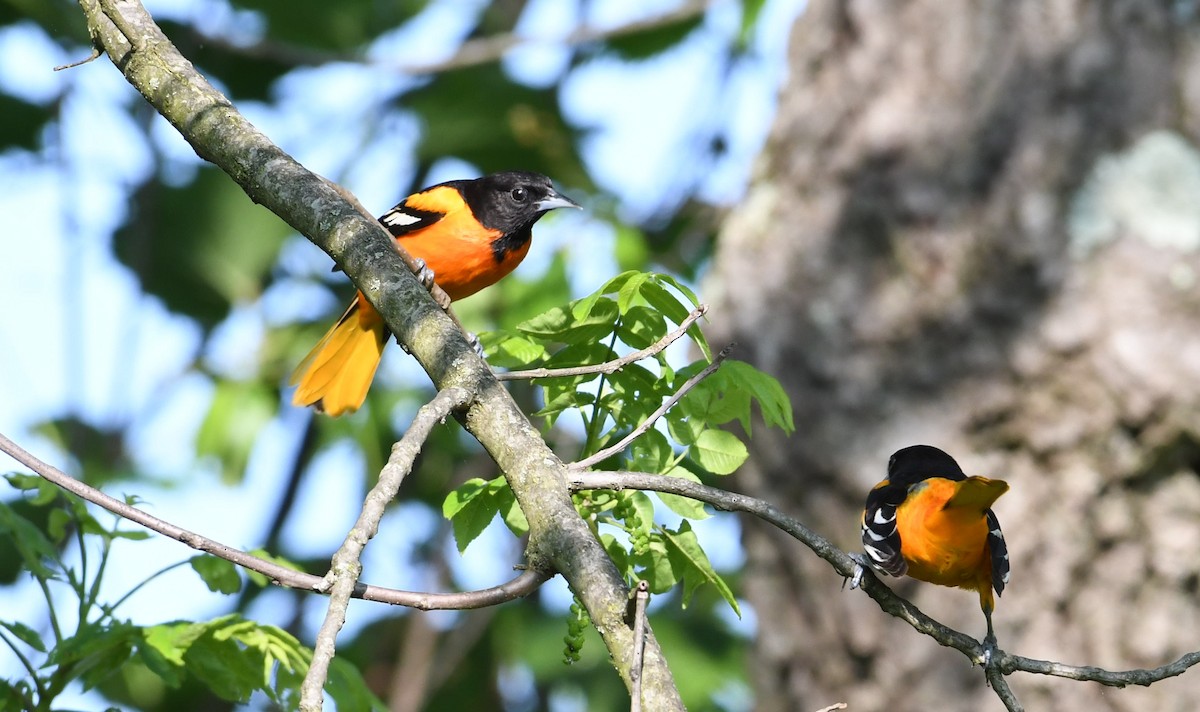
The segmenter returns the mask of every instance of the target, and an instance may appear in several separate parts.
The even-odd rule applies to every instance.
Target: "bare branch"
[[[502,381],[558,377],[569,377],[596,374],[611,374],[630,364],[661,352],[686,333],[689,327],[707,312],[709,306],[702,304],[691,312],[677,328],[649,347],[630,353],[623,357],[600,364],[585,366],[551,369],[542,368],[496,373],[496,379]]]
[[[625,449],[635,440],[650,429],[657,420],[661,417],[701,381],[717,370],[733,349],[734,344],[730,344],[715,355],[713,361],[701,371],[684,383],[677,392],[670,397],[644,421],[624,438],[617,443],[581,460],[567,465],[568,470],[577,471],[585,469]]]
[[[709,7],[711,0],[692,0],[673,10],[645,19],[606,29],[580,27],[561,39],[547,40],[519,36],[514,33],[469,39],[461,44],[453,56],[445,60],[420,64],[403,64],[371,60],[359,52],[322,52],[306,47],[265,39],[251,45],[236,44],[223,37],[206,35],[196,31],[194,40],[254,59],[264,59],[288,66],[312,66],[335,62],[359,63],[413,77],[433,75],[497,62],[508,52],[519,47],[561,43],[570,46],[605,42],[633,34],[688,21],[702,15]]]
[[[1164,679],[1180,675],[1192,667],[1200,663],[1200,651],[1185,653],[1176,661],[1151,669],[1136,669],[1124,671],[1111,671],[1091,666],[1074,666],[1056,662],[1033,659],[1013,655],[1003,654],[998,658],[996,664],[1006,675],[1014,671],[1018,671],[1055,676],[1080,681],[1090,681],[1113,687],[1124,687],[1128,685],[1147,686]]]
[[[633,682],[631,697],[631,712],[641,712],[642,708],[641,693],[641,666],[643,657],[645,628],[646,624],[646,608],[649,596],[648,591],[649,583],[645,580],[639,580],[634,593],[634,648],[631,675]]]
[[[598,489],[615,490],[632,489],[676,494],[710,504],[720,510],[745,512],[756,516],[794,537],[831,565],[835,572],[848,579],[856,573],[857,563],[845,552],[795,518],[784,513],[766,501],[679,478],[640,472],[613,471],[571,472],[570,485],[573,491]],[[1132,685],[1147,686],[1164,679],[1179,675],[1200,662],[1200,651],[1187,653],[1174,662],[1152,669],[1139,669],[1116,672],[1090,666],[1075,666],[1012,655],[995,648],[991,667],[1000,671],[996,678],[1019,671],[1094,682],[1113,687]],[[911,603],[895,594],[867,569],[862,575],[861,588],[887,612],[901,619],[942,645],[958,650],[974,662],[982,661],[984,649],[980,643],[965,634],[950,628],[927,616]],[[990,682],[1007,706],[1011,703],[1002,695],[1003,690],[1016,702],[1006,684],[999,685],[989,676]]]
[[[225,545],[165,521],[91,487],[32,455],[4,435],[0,433],[0,450],[45,479],[85,500],[158,533],[181,542],[196,550],[211,554],[267,576],[273,584],[291,588],[317,591],[324,585],[324,578],[291,569]],[[530,568],[510,581],[491,588],[467,592],[441,593],[413,592],[358,583],[354,588],[352,597],[424,610],[458,610],[488,607],[527,596],[550,578],[551,574]]]
[[[1012,691],[1003,673],[996,664],[985,665],[985,674],[988,686],[994,691],[1009,712],[1025,712],[1023,707]]]
[[[394,446],[376,484],[367,495],[360,516],[332,560],[330,570],[322,582],[324,590],[332,589],[330,602],[324,620],[316,638],[312,660],[301,687],[300,709],[305,710],[321,710],[323,703],[323,690],[335,651],[336,636],[344,624],[349,603],[361,572],[361,555],[368,541],[375,536],[388,503],[393,500],[430,434],[450,413],[467,405],[472,395],[463,388],[450,388],[440,391],[431,401],[420,408],[403,436]]]

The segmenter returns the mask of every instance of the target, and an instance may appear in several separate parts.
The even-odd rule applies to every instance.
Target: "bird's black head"
[[[558,193],[547,176],[530,172],[508,171],[488,175],[477,179],[452,182],[461,192],[476,219],[486,227],[513,236],[523,233],[524,239],[528,239],[528,233],[533,224],[545,213],[556,208],[580,207],[577,203]]]
[[[891,456],[888,466],[888,480],[894,484],[910,485],[929,478],[944,478],[950,480],[965,480],[966,476],[953,458],[941,449],[927,445],[914,445],[897,451]]]

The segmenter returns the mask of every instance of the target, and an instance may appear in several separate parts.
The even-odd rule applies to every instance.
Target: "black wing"
[[[1007,547],[999,522],[993,511],[989,509],[985,511],[989,531],[988,541],[991,557],[993,586],[997,594],[1001,595],[1010,577],[1010,565]]]
[[[429,226],[435,223],[445,216],[445,213],[417,209],[409,206],[406,201],[398,204],[382,215],[379,220],[393,237],[400,237],[406,234]]]
[[[864,549],[873,567],[891,576],[900,576],[906,574],[907,566],[901,554],[901,541],[897,526],[897,509],[907,496],[907,486],[885,480],[869,492],[861,521],[861,535]]]

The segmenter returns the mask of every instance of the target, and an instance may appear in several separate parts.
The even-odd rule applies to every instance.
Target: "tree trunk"
[[[713,273],[714,328],[743,345],[739,355],[781,378],[795,405],[797,434],[789,439],[758,427],[739,488],[776,503],[851,550],[859,550],[858,518],[867,490],[884,476],[889,453],[911,443],[935,444],[955,455],[967,473],[1008,479],[1013,489],[994,506],[1007,535],[1013,574],[995,615],[1000,646],[1011,653],[1116,669],[1158,666],[1200,646],[1200,553],[1200,254],[1200,158],[1189,141],[1197,135],[1200,99],[1195,7],[1188,3],[1001,0],[888,2],[812,0],[794,32],[790,74],[769,146],[752,187],[723,230]],[[752,668],[759,710],[813,710],[844,700],[851,710],[1002,710],[977,667],[881,611],[790,538],[748,522],[746,593],[761,622]],[[1198,671],[1145,688],[1120,689],[1019,673],[1009,681],[1030,710],[1191,710],[1200,708]],[[945,624],[982,638],[985,624],[974,593],[894,578],[888,584]]]

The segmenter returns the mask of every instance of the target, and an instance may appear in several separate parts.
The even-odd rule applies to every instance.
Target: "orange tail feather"
[[[357,410],[364,401],[381,359],[387,338],[386,327],[377,312],[359,295],[344,314],[300,363],[291,378],[291,384],[297,386],[292,399],[293,404],[301,407],[313,405],[319,410],[333,416]]]

